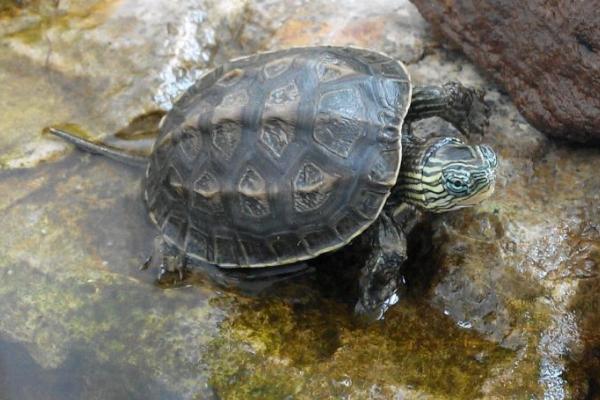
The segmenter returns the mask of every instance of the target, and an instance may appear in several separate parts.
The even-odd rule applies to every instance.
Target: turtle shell
[[[307,259],[336,249],[348,243],[376,220],[397,178],[401,161],[401,126],[411,100],[411,85],[408,73],[401,63],[382,54],[360,49],[343,47],[307,47],[264,53],[233,60],[207,73],[179,99],[163,121],[146,174],[145,198],[151,218],[162,232],[166,241],[185,252],[189,257],[224,267],[258,267],[279,265]]]

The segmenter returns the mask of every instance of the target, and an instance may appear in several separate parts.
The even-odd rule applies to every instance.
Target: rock
[[[359,0],[351,0],[343,3],[344,10],[340,10],[340,4],[333,2],[310,2],[297,9],[295,13],[288,14],[289,16],[275,32],[269,44],[269,48],[278,48],[296,46],[321,45],[346,45],[370,48],[375,45],[376,50],[383,52],[406,63],[416,62],[423,54],[428,36],[423,20],[414,7],[409,6],[405,1],[394,4],[386,0],[375,0],[367,3]],[[389,18],[392,14],[397,18]]]
[[[0,358],[14,360],[1,380],[4,392],[15,398],[225,398],[229,399],[398,398],[591,398],[598,385],[598,267],[600,263],[599,150],[555,145],[522,118],[508,98],[461,55],[438,46],[415,7],[407,1],[344,2],[259,0],[221,3],[220,8],[189,2],[176,9],[163,2],[88,2],[34,2],[0,21],[0,105],[8,118],[0,118],[0,278]],[[179,286],[158,287],[151,272],[138,270],[151,249],[155,233],[139,197],[142,171],[77,151],[42,135],[42,127],[59,122],[78,124],[81,134],[109,134],[104,140],[136,147],[141,136],[148,143],[162,110],[196,73],[226,58],[265,49],[316,43],[352,44],[385,51],[406,62],[415,83],[439,83],[452,79],[485,87],[494,113],[486,137],[470,139],[491,144],[499,154],[500,166],[496,194],[478,208],[425,218],[410,238],[410,262],[404,273],[408,289],[382,322],[364,327],[352,318],[356,282],[351,275],[364,255],[355,250],[322,257],[312,264],[318,270],[253,296],[218,286],[199,271]],[[416,134],[457,135],[455,129],[435,118],[415,125]],[[208,59],[188,57],[186,50],[207,49]],[[110,37],[114,60],[101,59]]]
[[[0,165],[6,168],[32,166],[41,160],[58,156],[65,150],[65,145],[54,146],[53,151],[37,152],[33,158],[27,137],[35,136],[42,146],[49,147],[48,140],[39,140],[39,133],[45,126],[66,123],[75,124],[80,132],[95,138],[107,136],[124,128],[137,117],[169,109],[173,100],[195,81],[216,58],[226,58],[238,52],[240,47],[234,39],[244,14],[245,4],[243,0],[178,2],[156,1],[147,10],[134,1],[114,1],[83,0],[71,2],[41,2],[36,6],[24,7],[14,18],[0,20],[0,47],[3,61],[13,72],[26,65],[23,70],[35,76],[41,88],[19,85],[11,75],[1,72],[0,80],[4,78],[9,89],[15,91],[7,94],[8,99],[23,90],[32,90],[33,107],[44,104],[40,117],[33,120],[10,102],[4,111],[15,118],[22,118],[22,122],[2,131],[9,133],[0,140],[9,140],[12,152],[11,163],[0,160]]]
[[[454,0],[446,1],[412,0],[420,11],[436,30],[457,46],[470,58],[504,86],[520,111],[533,125],[550,136],[581,142],[600,142],[600,99],[597,94],[600,89],[600,27],[600,12],[595,2],[574,2],[559,4],[544,0],[528,1],[527,5],[518,1]]]

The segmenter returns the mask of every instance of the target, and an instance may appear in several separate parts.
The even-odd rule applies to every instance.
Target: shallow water
[[[167,390],[139,373],[137,369],[107,362],[97,362],[85,347],[72,349],[63,365],[56,369],[45,369],[40,367],[30,355],[22,344],[0,341],[0,389],[3,399],[108,399],[142,398],[147,399],[177,399],[181,397]]]

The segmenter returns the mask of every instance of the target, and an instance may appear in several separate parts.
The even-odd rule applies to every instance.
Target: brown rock
[[[530,0],[525,7],[519,0],[492,1],[488,0],[412,0],[426,19],[442,34],[460,47],[471,59],[484,68],[506,87],[517,107],[534,126],[552,136],[582,142],[600,142],[600,38],[600,10],[596,2],[589,1],[573,2],[563,2],[546,0]]]

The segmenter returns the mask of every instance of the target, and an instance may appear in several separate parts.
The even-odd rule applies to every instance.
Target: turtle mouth
[[[492,177],[488,184],[486,189],[480,191],[474,195],[465,200],[460,206],[461,208],[466,207],[470,207],[479,204],[490,197],[494,193],[495,189],[495,177]]]

